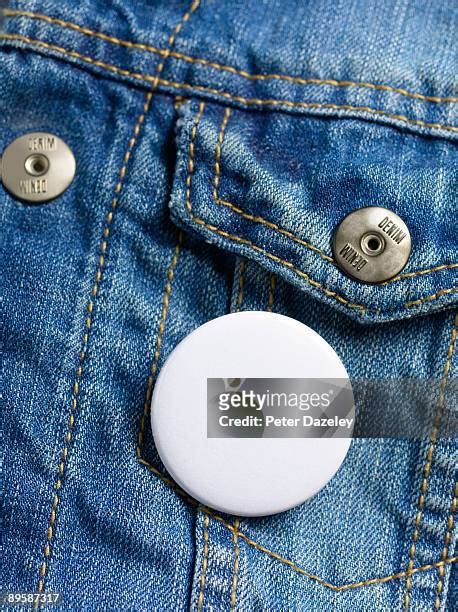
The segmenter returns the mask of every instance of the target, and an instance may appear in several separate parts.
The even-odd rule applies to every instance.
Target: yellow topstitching
[[[223,71],[254,81],[260,81],[279,80],[301,85],[312,85],[342,87],[358,87],[395,93],[406,97],[440,104],[458,102],[458,98],[451,96],[446,97],[425,95],[394,86],[361,81],[309,78],[275,73],[271,74],[253,74],[235,67],[203,58],[196,58],[177,51],[171,51],[167,56],[192,64],[199,64],[216,70]],[[148,44],[129,41],[64,20],[40,13],[20,10],[4,9],[3,14],[8,17],[23,17],[40,20],[90,36],[123,47],[166,56],[167,50]]]
[[[60,492],[66,468],[78,404],[80,387],[88,347],[93,315],[93,309],[103,275],[106,253],[114,215],[118,207],[120,194],[123,187],[129,161],[138,138],[140,131],[150,107],[154,91],[157,87],[160,75],[163,69],[166,57],[165,55],[157,66],[156,74],[152,79],[152,85],[145,98],[141,112],[137,119],[133,132],[124,155],[110,209],[107,215],[101,243],[97,269],[87,308],[82,346],[79,356],[79,364],[77,368],[73,388],[73,395],[67,429],[57,475],[50,516],[43,556],[43,560],[40,567],[38,584],[37,589],[38,593],[42,593],[44,589],[44,582],[47,574],[53,542],[55,527],[55,523],[60,502]],[[192,6],[185,14],[169,38],[169,48],[173,45],[176,37],[183,25],[199,4],[201,0],[194,0]],[[36,598],[34,605],[35,609],[39,607],[39,602]]]
[[[429,444],[423,469],[423,478],[417,505],[417,512],[414,525],[414,530],[412,538],[412,542],[409,553],[409,560],[407,572],[406,587],[404,602],[404,611],[408,610],[410,602],[411,575],[414,565],[414,560],[418,538],[419,538],[420,528],[428,483],[437,437],[441,423],[444,408],[445,396],[449,378],[449,373],[455,348],[458,322],[458,312],[455,317],[450,340],[446,356],[439,392],[439,396],[435,412]]]
[[[321,258],[335,265],[337,264],[334,259],[319,248],[301,238],[292,232],[271,221],[267,220],[261,216],[248,213],[239,207],[219,196],[219,186],[221,175],[221,154],[225,131],[231,114],[231,108],[226,107],[218,135],[217,144],[215,151],[215,158],[213,184],[213,198],[216,203],[225,206],[244,218],[253,222],[262,224],[271,229],[291,239],[301,245],[319,254]],[[407,278],[411,278],[458,267],[458,263],[453,263],[449,264],[442,264],[432,267],[398,275],[382,284],[385,285]],[[409,307],[418,303],[416,302],[408,303]],[[434,298],[429,297],[426,301]]]
[[[158,79],[158,84],[168,88],[190,91],[207,93],[248,106],[266,106],[274,108],[311,109],[325,109],[343,112],[358,112],[391,119],[404,123],[421,127],[446,131],[453,133],[458,133],[458,127],[439,123],[431,123],[420,120],[412,119],[404,115],[395,114],[386,111],[365,106],[356,106],[347,104],[341,105],[330,103],[306,102],[298,102],[285,99],[273,99],[247,98],[229,93],[218,89],[197,85],[176,82],[164,79]],[[27,44],[37,46],[75,58],[92,65],[126,77],[130,77],[141,81],[150,82],[154,81],[155,77],[151,75],[130,71],[59,46],[17,34],[1,33],[0,39],[21,41]]]

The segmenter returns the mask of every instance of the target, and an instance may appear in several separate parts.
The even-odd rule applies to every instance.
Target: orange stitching
[[[200,592],[198,598],[198,604],[197,608],[198,612],[202,611],[202,607],[204,598],[204,594],[206,574],[208,564],[209,542],[209,534],[208,530],[209,524],[209,517],[208,513],[205,513],[204,520],[203,537],[204,541],[203,556],[202,566],[200,578]]]
[[[288,237],[294,241],[319,254],[325,260],[336,266],[335,260],[320,249],[291,232],[272,222],[260,216],[256,216],[246,212],[232,203],[219,197],[218,189],[221,175],[221,153],[225,132],[231,112],[231,108],[226,108],[223,120],[219,130],[215,155],[214,176],[213,181],[214,185],[213,194],[213,198],[217,204],[223,205],[231,209],[236,213],[246,219],[263,225]],[[457,267],[458,263],[444,264],[422,270],[401,274],[383,283],[384,286],[391,283],[406,278],[410,278]]]
[[[231,604],[231,611],[235,610],[236,604],[236,593],[238,577],[239,563],[239,553],[238,538],[239,532],[240,520],[237,518],[234,523],[233,535],[234,553],[234,565],[232,581],[231,594],[230,600]]]
[[[172,479],[161,473],[158,469],[153,466],[147,461],[140,456],[137,461],[151,472],[161,479],[170,489],[181,497],[191,505],[194,506],[199,506],[195,499],[191,497],[182,489]]]
[[[214,186],[213,193],[213,198],[217,203],[219,202],[218,191],[219,182],[220,176],[220,172],[221,150],[225,132],[231,113],[231,108],[226,107],[223,118],[218,135],[217,144],[215,151],[215,156],[214,173],[213,182]]]
[[[177,112],[181,107],[182,105],[186,103],[187,99],[181,96],[177,95],[174,99],[174,107]]]
[[[271,99],[246,98],[213,88],[185,83],[180,83],[163,79],[158,79],[158,83],[162,86],[212,94],[249,106],[263,106],[312,109],[317,108],[341,111],[350,111],[363,112],[396,120],[405,123],[432,129],[440,129],[454,133],[458,133],[458,127],[435,123],[430,123],[420,120],[411,119],[403,115],[392,114],[386,111],[363,106],[341,105],[326,103],[294,102],[289,100]],[[154,81],[156,77],[146,74],[132,72],[104,62],[58,46],[16,34],[9,34],[1,33],[0,39],[21,41],[28,44],[38,46],[76,58],[84,62],[120,75],[147,82]]]
[[[162,342],[167,316],[174,275],[180,254],[183,238],[182,232],[180,230],[178,239],[170,265],[168,269],[166,286],[163,294],[161,318],[159,326],[159,331],[157,336],[154,356],[148,379],[147,387],[137,440],[136,454],[138,458],[141,458],[141,454],[143,442],[145,423],[150,407],[151,398],[154,381],[157,370],[158,362],[160,355]]]
[[[268,309],[267,307],[268,312],[272,312],[273,311],[274,299],[276,287],[276,277],[274,273],[271,273],[270,277],[270,281],[268,299]]]
[[[132,42],[115,37],[102,32],[93,30],[65,20],[39,13],[28,11],[15,10],[6,8],[2,10],[4,17],[24,17],[43,21],[63,28],[67,28],[86,35],[90,37],[94,37],[106,42],[112,43],[124,47],[131,49],[136,49],[156,54],[162,56],[166,55],[166,50],[154,46],[149,44],[137,43]]]
[[[324,586],[334,591],[343,591],[388,582],[392,580],[403,578],[407,575],[407,571],[403,571],[383,577],[375,578],[337,586],[332,584],[305,570],[290,560],[274,552],[253,540],[238,530],[238,537],[242,539],[249,545],[288,566],[298,573],[318,582]],[[196,500],[192,498],[185,492],[173,481],[143,459],[139,459],[139,463],[146,467],[150,471],[162,480],[166,485],[183,498],[194,507],[198,507],[202,512],[216,520],[232,533],[234,532],[234,526],[208,508],[200,505]],[[449,564],[458,562],[458,557],[453,557],[438,562],[421,566],[412,570],[411,575],[420,572],[438,568]]]
[[[328,256],[320,249],[316,247],[287,230],[272,222],[267,220],[260,216],[254,216],[244,211],[230,202],[219,197],[218,191],[221,168],[221,152],[225,131],[231,114],[231,110],[228,106],[225,111],[218,135],[217,144],[215,151],[214,175],[213,182],[214,186],[213,193],[213,198],[216,203],[228,207],[241,216],[251,221],[262,224],[286,236],[317,253],[324,259],[332,263],[335,263],[332,257]]]
[[[281,80],[301,85],[313,85],[341,87],[358,87],[390,92],[399,94],[406,97],[437,103],[458,103],[458,97],[431,96],[409,91],[404,89],[388,85],[375,84],[368,82],[357,82],[349,80],[342,81],[331,79],[306,78],[281,74],[253,74],[235,67],[202,58],[193,57],[173,50],[169,55],[176,59],[193,64],[199,64],[255,81]],[[104,41],[132,49],[136,49],[161,55],[165,55],[166,51],[148,44],[131,42],[60,19],[35,12],[4,9],[4,15],[10,17],[27,17],[33,19],[42,20],[52,24],[71,29],[89,36],[98,38]]]
[[[99,67],[123,76],[129,77],[148,82],[154,81],[154,77],[150,75],[146,75],[129,71],[93,58],[68,49],[24,36],[15,34],[0,33],[0,39],[10,40],[14,40],[41,47],[70,56],[85,62],[86,63]]]
[[[188,175],[186,181],[186,206],[193,221],[199,225],[206,227],[209,230],[233,241],[249,246],[254,250],[261,253],[270,259],[285,266],[307,281],[312,286],[319,289],[329,297],[335,299],[346,306],[350,308],[361,310],[363,314],[367,314],[371,310],[363,305],[351,302],[337,293],[325,287],[321,284],[310,277],[303,271],[287,260],[282,259],[260,247],[249,240],[229,233],[221,229],[214,225],[208,223],[195,215],[192,210],[190,186],[194,169],[194,142],[198,126],[206,103],[200,102],[199,109],[191,133],[191,139],[189,147]],[[432,295],[413,302],[407,302],[404,306],[408,308],[417,305],[417,301],[421,303],[437,299],[444,294],[457,290],[453,288],[442,290]]]
[[[404,305],[408,308],[415,306],[420,305],[427,302],[435,300],[446,294],[453,293],[458,291],[458,287],[453,287],[451,288],[443,289],[433,294],[420,299],[408,302]]]
[[[284,106],[288,108],[319,108],[343,111],[349,111],[366,112],[372,114],[397,120],[406,123],[434,129],[441,129],[452,132],[458,133],[458,127],[445,125],[437,123],[428,123],[421,120],[413,120],[403,115],[393,114],[386,111],[363,106],[343,105],[328,103],[295,102],[287,100],[272,99],[246,98],[239,96],[220,90],[203,86],[184,83],[179,83],[160,78],[160,84],[169,87],[177,89],[185,89],[206,92],[249,106],[253,105],[258,106],[268,106],[279,107]]]
[[[105,256],[114,215],[118,207],[119,197],[123,187],[129,160],[138,138],[142,126],[149,110],[154,91],[157,87],[159,77],[163,69],[166,55],[157,67],[151,89],[146,95],[142,111],[138,118],[123,158],[122,166],[119,172],[119,178],[115,190],[115,195],[111,202],[111,208],[107,216],[100,249],[98,267],[87,308],[82,348],[79,355],[79,365],[77,369],[73,389],[73,397],[65,441],[55,486],[56,490],[53,497],[51,514],[47,534],[47,540],[44,551],[44,557],[40,569],[40,575],[37,588],[39,593],[43,591],[48,565],[47,561],[51,554],[54,529],[59,503],[59,493],[65,471],[68,454],[73,431],[79,395],[80,384],[83,373],[83,367],[87,353],[89,338],[92,322],[92,315],[94,303],[99,290],[99,286],[102,278],[105,264]],[[195,1],[191,8],[169,38],[169,46],[173,45],[176,36],[192,11],[198,6],[200,0]],[[38,608],[38,599],[33,606]]]
[[[239,281],[238,294],[236,304],[236,312],[240,311],[243,303],[244,293],[244,274],[246,267],[246,263],[244,259],[241,258],[239,268]]]
[[[325,254],[322,250],[292,233],[292,232],[281,227],[273,222],[267,220],[260,216],[256,216],[246,212],[228,201],[218,198],[217,203],[225,206],[231,209],[236,213],[245,218],[256,223],[260,223],[277,232],[290,238],[294,241],[319,254],[321,258],[335,265],[335,262],[333,258]]]
[[[65,443],[59,467],[55,487],[56,491],[53,497],[52,508],[49,525],[47,531],[47,540],[44,551],[44,557],[40,569],[40,577],[38,583],[38,592],[42,593],[48,566],[47,560],[51,554],[55,523],[59,502],[59,495],[66,466],[74,425],[79,396],[80,384],[83,372],[83,366],[86,357],[92,321],[92,313],[95,300],[99,290],[99,285],[102,278],[105,262],[105,254],[108,244],[113,217],[118,205],[119,195],[122,189],[128,163],[142,125],[149,109],[152,97],[152,92],[148,92],[143,105],[143,110],[136,123],[133,135],[129,141],[128,147],[123,159],[123,164],[119,173],[119,179],[115,190],[116,194],[111,203],[111,209],[107,216],[101,244],[98,266],[87,309],[82,349],[79,355],[79,365],[77,369],[73,390],[73,396],[67,431],[65,438]],[[38,600],[35,601],[35,610],[38,606]]]
[[[456,510],[457,506],[458,492],[458,482],[456,482],[455,487],[454,497],[453,498],[447,523],[447,529],[444,541],[444,544],[442,552],[441,559],[443,561],[447,558],[448,552],[448,548],[450,541],[452,533],[454,521],[454,514]],[[437,585],[437,594],[435,604],[435,609],[437,612],[440,608],[440,602],[443,585],[443,580],[445,572],[443,565],[439,569],[439,577]]]
[[[192,175],[194,171],[194,142],[198,126],[205,107],[205,103],[201,101],[191,132],[191,138],[189,147],[188,170],[188,174],[186,180],[186,206],[193,221],[199,225],[203,226],[211,231],[231,240],[249,246],[256,251],[261,253],[274,261],[281,263],[306,280],[312,286],[318,288],[328,296],[336,300],[350,308],[358,309],[365,313],[367,312],[367,308],[359,304],[355,304],[350,302],[338,294],[326,288],[316,281],[312,279],[304,272],[295,267],[292,263],[282,259],[268,252],[246,239],[228,233],[213,225],[209,224],[195,215],[192,210],[191,197],[191,187]]]
[[[426,460],[423,470],[423,480],[420,490],[420,494],[417,505],[417,514],[415,520],[415,526],[409,556],[409,562],[407,572],[406,588],[404,602],[404,609],[408,611],[409,603],[409,594],[411,586],[411,574],[413,567],[417,541],[418,541],[420,526],[428,483],[437,437],[441,422],[444,408],[445,395],[448,382],[448,378],[455,346],[458,322],[458,312],[455,318],[442,376],[438,402],[436,408],[430,439],[429,447],[426,456]]]
[[[267,220],[260,216],[255,216],[247,213],[233,204],[218,197],[217,203],[230,208],[236,213],[245,218],[254,222],[261,223],[269,228],[282,234],[290,238],[296,242],[317,253],[325,260],[335,265],[337,264],[332,257],[327,255],[320,249],[297,236],[291,232],[272,222]],[[458,267],[458,263],[444,264],[426,269],[419,270],[402,274],[380,284],[385,285],[407,278],[411,278],[441,271],[447,269],[453,269]],[[415,301],[411,303],[415,306]],[[451,293],[451,290],[446,291]]]
[[[383,283],[383,285],[395,282],[407,278],[411,278],[437,272],[448,269],[453,269],[458,267],[458,263],[451,263],[449,264],[443,264],[439,265],[426,269],[401,274]]]
[[[238,536],[254,548],[283,563],[298,573],[307,577],[313,580],[335,592],[341,592],[388,582],[405,577],[408,572],[402,571],[391,575],[338,586],[329,583],[315,575],[305,571],[289,560],[282,557],[276,553],[255,542],[239,531]],[[438,568],[449,563],[442,561],[435,563],[419,567],[412,570],[411,574]],[[450,563],[457,563],[458,557],[454,557],[449,560]]]

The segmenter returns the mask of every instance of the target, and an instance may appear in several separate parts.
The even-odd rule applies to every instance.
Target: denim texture
[[[338,122],[320,119],[291,117],[278,113],[260,115],[196,102],[183,112],[185,125],[181,135],[172,211],[178,222],[235,252],[253,258],[298,286],[363,323],[411,317],[412,312],[422,314],[441,309],[456,302],[457,268],[447,265],[454,261],[458,246],[456,228],[449,220],[455,209],[455,179],[456,157],[455,145],[445,140],[422,138],[401,132],[396,128],[347,119]],[[395,210],[409,226],[414,247],[407,266],[400,276],[384,284],[370,285],[355,282],[340,272],[332,259],[331,244],[333,234],[340,221],[354,209],[373,205]],[[191,140],[193,149],[192,187],[188,198],[186,192]]]
[[[254,2],[88,2],[43,0],[9,2],[0,36],[0,152],[15,138],[29,131],[49,131],[61,137],[74,152],[78,167],[73,185],[58,199],[43,205],[25,205],[1,189],[4,371],[2,425],[4,443],[0,591],[61,592],[65,610],[337,610],[452,610],[456,608],[456,440],[438,436],[443,415],[458,408],[448,383],[455,375],[457,252],[455,182],[457,128],[453,47],[456,13],[452,2]],[[148,408],[156,376],[168,354],[184,336],[211,318],[241,310],[272,310],[299,320],[321,334],[335,349],[353,379],[412,378],[441,380],[429,440],[355,439],[339,472],[318,495],[299,507],[273,517],[241,520],[200,507],[169,479],[157,455],[149,426]],[[343,275],[332,261],[331,239],[338,222],[352,210],[369,204],[391,208],[405,220],[414,239],[411,258],[399,277],[383,285],[363,285]],[[401,405],[403,419],[414,418],[414,406]]]

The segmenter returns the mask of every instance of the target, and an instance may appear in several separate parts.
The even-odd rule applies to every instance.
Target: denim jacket
[[[453,610],[457,601],[456,558],[457,440],[440,434],[445,416],[458,410],[452,387],[457,324],[457,239],[454,185],[458,129],[455,73],[456,7],[452,1],[390,0],[307,1],[271,0],[198,1],[10,0],[5,10],[0,38],[0,151],[24,132],[47,131],[60,136],[74,152],[78,168],[72,186],[57,199],[42,205],[26,205],[1,188],[4,364],[2,547],[1,592],[61,594],[65,610],[276,610],[334,611]],[[169,353],[189,332],[211,319],[236,310],[269,310],[300,320],[320,334],[336,351],[353,380],[433,380],[438,388],[426,438],[356,437],[340,470],[321,492],[297,508],[266,518],[239,519],[199,505],[169,478],[155,449],[149,423],[149,408],[157,375]],[[407,223],[414,247],[404,271],[386,283],[368,285],[350,278],[337,267],[330,244],[341,218],[362,206],[383,206],[397,213]],[[410,402],[372,409],[369,418],[415,420],[416,407]]]

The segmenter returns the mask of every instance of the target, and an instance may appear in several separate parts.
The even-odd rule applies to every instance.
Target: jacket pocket
[[[225,108],[215,104],[192,101],[182,106],[178,142],[178,161],[172,198],[172,217],[176,223],[227,250],[256,261],[269,270],[362,323],[402,319],[451,307],[457,300],[456,234],[453,228],[453,143],[441,138],[430,138],[355,119],[307,118],[272,112],[264,113]],[[412,237],[412,251],[405,270],[389,281],[375,285],[364,284],[345,275],[335,263],[331,247],[333,235],[341,220],[352,211],[365,206],[381,206],[394,211],[406,222]]]

